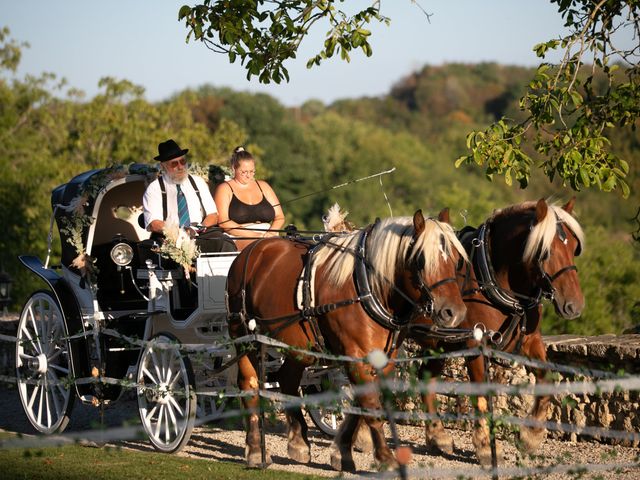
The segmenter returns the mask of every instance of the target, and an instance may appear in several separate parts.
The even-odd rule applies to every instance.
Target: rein
[[[524,295],[502,287],[498,284],[491,259],[490,242],[490,224],[486,222],[480,226],[471,242],[470,262],[477,276],[478,287],[462,293],[464,295],[479,292],[483,294],[495,308],[511,312],[509,324],[503,333],[494,332],[491,339],[498,349],[504,349],[511,339],[517,327],[524,333],[525,329],[524,319],[526,311],[537,307],[541,302],[543,297],[553,300],[555,293],[554,281],[563,274],[572,270],[578,271],[575,265],[567,265],[551,275],[545,271],[542,258],[538,258],[537,264],[540,271],[544,285],[538,288],[535,296]],[[560,222],[558,222],[558,236],[566,245],[566,236]],[[522,337],[520,337],[516,346],[517,351],[521,345]],[[465,276],[465,282],[470,275],[469,271]]]
[[[413,280],[420,296],[417,302],[413,300],[388,280],[390,287],[412,306],[410,313],[401,317],[390,313],[373,293],[369,279],[369,271],[373,271],[373,267],[367,259],[366,239],[376,224],[372,224],[362,231],[358,239],[358,244],[355,250],[330,242],[332,235],[327,235],[317,240],[318,244],[309,250],[303,281],[303,308],[291,314],[272,318],[255,318],[264,324],[273,324],[282,323],[270,334],[275,335],[284,329],[300,321],[309,321],[316,345],[323,347],[324,343],[316,317],[353,304],[360,303],[367,314],[376,322],[393,333],[393,345],[397,344],[398,332],[417,316],[429,316],[433,315],[435,299],[432,292],[444,284],[455,282],[457,278],[451,277],[440,280],[431,285],[427,285],[420,274],[421,264],[419,260],[411,262]],[[310,267],[314,251],[321,245],[331,246],[355,256],[354,279],[357,297],[312,307],[310,305]],[[248,246],[249,250],[246,256],[243,268],[241,297],[242,305],[240,312],[230,313],[230,318],[234,317],[241,320],[248,334],[249,328],[248,324],[249,316],[246,304],[246,276],[250,256],[256,245],[265,239],[259,239]],[[408,258],[415,243],[412,239],[409,249]],[[300,240],[289,236],[289,241],[300,242]]]

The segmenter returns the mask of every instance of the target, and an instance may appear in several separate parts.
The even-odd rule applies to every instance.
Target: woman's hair
[[[234,149],[230,160],[230,164],[233,169],[236,169],[239,165],[241,161],[246,160],[255,161],[253,157],[250,152],[246,150],[243,146],[239,146]]]

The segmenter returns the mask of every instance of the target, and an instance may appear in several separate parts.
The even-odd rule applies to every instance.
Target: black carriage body
[[[62,275],[52,269],[45,268],[37,257],[24,256],[20,259],[28,268],[45,280],[55,294],[65,318],[67,333],[71,336],[70,351],[74,378],[88,378],[96,375],[96,369],[106,377],[124,379],[130,366],[136,364],[140,351],[139,346],[133,346],[114,336],[105,335],[93,336],[87,317],[96,314],[103,317],[99,329],[107,328],[132,338],[143,339],[147,312],[147,301],[136,288],[132,279],[140,263],[138,244],[149,237],[136,217],[129,222],[116,217],[112,211],[119,207],[141,208],[145,187],[156,174],[151,166],[134,164],[125,171],[110,168],[87,171],[52,190],[51,203],[60,236]],[[71,231],[74,227],[80,234],[85,252],[92,260],[96,273],[93,286],[72,263],[80,254],[72,241]],[[120,395],[121,387],[91,383],[77,383],[76,388],[80,398],[96,397],[112,401]],[[131,266],[133,275],[117,266],[109,256],[115,242],[124,242],[132,245],[134,256]],[[85,222],[77,222],[82,217]]]

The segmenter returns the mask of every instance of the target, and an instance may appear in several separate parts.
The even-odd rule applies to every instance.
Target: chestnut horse
[[[231,266],[227,281],[230,335],[234,338],[247,334],[255,319],[258,332],[298,348],[329,352],[361,359],[375,349],[383,350],[393,359],[410,323],[433,322],[445,326],[457,326],[464,318],[466,310],[455,278],[457,263],[467,256],[448,222],[448,212],[443,212],[438,220],[427,218],[418,210],[413,217],[387,218],[361,231],[323,237],[318,244],[292,239],[268,239],[256,241],[240,253]],[[249,467],[262,465],[261,438],[259,429],[257,355],[251,351],[239,359],[238,386],[244,392],[254,391],[255,395],[243,397],[243,406],[248,411],[245,459]],[[310,461],[310,446],[307,436],[307,426],[300,407],[288,407],[286,411],[289,457],[304,464]],[[358,417],[347,416],[333,442],[330,463],[337,470],[355,470],[351,449]],[[281,392],[296,396],[304,369],[315,362],[313,356],[292,352],[287,354],[278,376]],[[394,469],[397,463],[384,438],[382,419],[366,417],[372,435],[376,460],[380,466]],[[315,271],[311,290],[315,306],[302,310],[297,299],[298,287],[308,260],[312,259]],[[376,375],[371,366],[359,360],[345,365],[351,383],[375,382]],[[358,404],[365,409],[381,409],[381,401],[376,393],[357,395]],[[387,374],[392,367],[391,361],[382,373]]]
[[[584,302],[574,261],[584,245],[583,230],[571,214],[575,201],[575,197],[562,207],[548,205],[544,199],[534,202],[527,202],[497,211],[478,229],[460,237],[471,260],[472,267],[462,268],[463,296],[467,309],[467,317],[460,327],[470,329],[482,323],[487,331],[497,332],[492,347],[542,361],[546,361],[546,349],[541,336],[542,296],[552,299],[556,312],[565,319],[576,318],[582,313]],[[453,453],[453,441],[439,420],[427,422],[426,433],[427,445],[445,453]],[[489,433],[485,419],[474,426],[473,441],[479,461],[484,465],[491,465]],[[533,452],[545,438],[546,430],[541,427],[520,427],[521,446],[526,451]],[[484,382],[485,372],[483,357],[467,358],[467,368],[472,382]],[[546,421],[549,396],[536,397],[530,417],[541,422]],[[422,368],[430,371],[433,381],[441,372],[444,361],[431,361]],[[424,404],[431,415],[436,413],[435,394],[423,395]],[[456,348],[436,341],[416,338],[421,345],[432,348],[437,345],[451,351]],[[476,408],[483,414],[487,409],[486,398],[479,397]],[[545,382],[544,370],[538,369],[536,373],[537,382]],[[470,348],[478,345],[475,340],[466,340],[466,346]]]

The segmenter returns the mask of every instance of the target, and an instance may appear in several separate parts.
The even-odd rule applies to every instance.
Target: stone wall
[[[640,334],[608,335],[589,337],[569,335],[550,336],[544,337],[549,362],[578,368],[612,372],[623,372],[636,375],[640,372]],[[592,427],[638,433],[640,432],[640,391],[621,391],[612,393],[559,395],[552,398],[547,421],[571,425],[577,427]],[[535,397],[528,395],[511,397],[499,396],[494,399],[494,406],[496,414],[524,417],[531,411]],[[523,367],[507,368],[493,364],[491,368],[491,378],[495,382],[507,384],[535,384],[536,380],[534,374]],[[604,442],[637,446],[639,441],[632,442],[570,432],[550,431],[549,436],[573,441],[580,440],[600,440]],[[469,379],[462,358],[447,362],[444,378],[457,381],[465,381]],[[470,401],[465,398],[440,397],[443,411],[464,413],[470,411]],[[589,377],[558,373],[554,371],[555,379],[562,382],[593,380]]]

